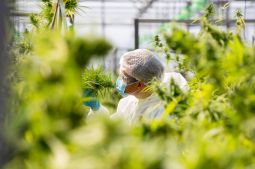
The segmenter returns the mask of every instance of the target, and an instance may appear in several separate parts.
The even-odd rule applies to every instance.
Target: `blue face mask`
[[[123,80],[119,78],[118,80],[117,78],[116,84],[116,88],[120,94],[124,97],[128,96],[127,92],[126,94],[125,91],[127,85],[123,82]]]

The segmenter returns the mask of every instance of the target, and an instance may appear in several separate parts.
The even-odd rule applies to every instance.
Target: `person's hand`
[[[100,107],[100,103],[98,99],[96,98],[96,94],[92,91],[88,89],[84,89],[83,92],[83,97],[87,98],[85,99],[87,100],[83,102],[84,105],[89,107],[94,111],[98,110]]]

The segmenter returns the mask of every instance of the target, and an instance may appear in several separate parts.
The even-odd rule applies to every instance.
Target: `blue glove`
[[[84,101],[83,103],[84,105],[89,107],[94,111],[98,110],[100,107],[100,103],[98,99],[96,97],[95,92],[94,94],[91,90],[87,89],[84,89],[83,92],[83,97],[85,97],[89,98],[89,101]]]

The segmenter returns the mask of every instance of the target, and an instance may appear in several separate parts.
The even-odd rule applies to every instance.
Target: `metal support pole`
[[[138,49],[139,47],[139,19],[135,19],[134,22],[134,26],[135,32],[134,36],[135,34],[135,49]]]
[[[102,35],[105,36],[105,0],[101,0],[101,21]]]
[[[105,27],[106,26],[105,19],[105,0],[101,0],[101,32],[104,38],[106,36]],[[103,68],[106,69],[107,65],[106,66],[107,62],[106,64],[106,58],[104,58],[103,61]]]
[[[1,168],[7,163],[10,158],[10,151],[9,147],[5,138],[5,134],[4,125],[6,121],[7,111],[6,103],[7,97],[6,90],[4,87],[4,83],[6,83],[6,79],[5,79],[7,71],[8,58],[7,51],[7,33],[8,35],[7,29],[8,31],[7,23],[9,23],[8,18],[8,9],[5,0],[1,0],[0,3],[0,53],[0,69],[1,67],[0,74],[0,130],[1,128],[0,137],[0,168]]]
[[[226,26],[228,30],[230,27],[230,15],[229,17],[230,13],[229,15],[230,9],[228,7],[226,10]]]
[[[115,48],[113,51],[113,74],[116,75],[118,74],[118,65],[117,58],[118,48]]]
[[[189,7],[193,4],[192,3],[191,1],[187,1],[186,5],[186,9],[188,9],[189,15],[190,17],[191,11]],[[187,31],[191,30],[190,29],[189,24],[189,22],[186,23]]]

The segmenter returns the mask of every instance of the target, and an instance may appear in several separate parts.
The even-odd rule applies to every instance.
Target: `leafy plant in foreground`
[[[19,56],[21,61],[16,63],[16,68],[21,79],[13,83],[13,93],[12,100],[10,101],[12,113],[10,116],[10,125],[7,126],[7,130],[13,132],[7,133],[9,139],[16,150],[13,155],[13,159],[9,164],[7,168],[55,168],[53,162],[49,162],[58,145],[61,145],[67,148],[70,142],[69,133],[80,127],[85,125],[85,120],[88,110],[82,105],[82,93],[81,72],[88,62],[93,57],[100,57],[110,50],[111,45],[106,40],[98,38],[94,38],[92,43],[84,38],[78,38],[71,34],[67,34],[63,37],[58,31],[40,31],[35,34],[32,33],[31,44],[33,44],[32,51],[25,55]],[[80,53],[87,50],[86,54]],[[101,46],[101,50],[96,49]]]

